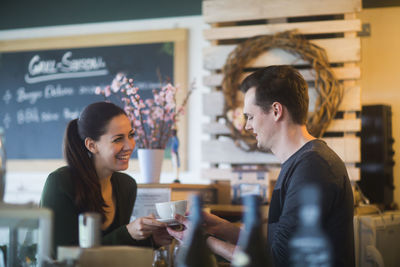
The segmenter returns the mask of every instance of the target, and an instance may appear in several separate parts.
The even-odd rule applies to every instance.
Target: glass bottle
[[[166,250],[164,247],[161,247],[155,251],[154,258],[152,265],[152,267],[168,267],[167,251]]]
[[[328,267],[332,266],[332,255],[330,242],[320,226],[320,193],[317,187],[313,185],[309,185],[301,189],[299,203],[300,204],[299,211],[299,226],[295,233],[289,242],[290,262],[290,266],[295,267],[310,267],[308,266],[317,267]]]
[[[175,244],[173,248],[172,255],[172,266],[176,267],[178,263],[177,264],[178,260],[178,256],[180,249],[180,245],[179,241],[176,240]]]
[[[262,221],[260,209],[261,199],[259,195],[248,195],[242,198],[245,206],[244,221],[244,229],[241,230],[237,246],[233,255],[232,266],[237,267],[252,267],[271,266],[270,262],[269,251],[267,247],[267,241],[264,237],[262,226]]]
[[[177,259],[177,267],[217,267],[216,259],[209,248],[206,243],[205,234],[202,224],[203,223],[202,204],[201,197],[198,195],[193,195],[191,198],[190,221],[190,226],[187,234],[180,246]]]

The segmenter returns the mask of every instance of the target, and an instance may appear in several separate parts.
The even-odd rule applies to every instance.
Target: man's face
[[[272,107],[267,113],[259,106],[255,105],[255,95],[256,89],[253,87],[248,90],[245,95],[244,102],[244,114],[246,118],[245,130],[252,130],[257,140],[258,144],[258,148],[262,150],[270,150],[273,143],[274,129],[275,122],[273,114]]]

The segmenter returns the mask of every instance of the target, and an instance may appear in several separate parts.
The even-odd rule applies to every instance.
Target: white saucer
[[[174,218],[162,219],[158,218],[160,219],[157,219],[157,221],[165,223],[169,226],[177,225],[182,224],[175,219]],[[188,218],[188,216],[185,216],[185,218]]]

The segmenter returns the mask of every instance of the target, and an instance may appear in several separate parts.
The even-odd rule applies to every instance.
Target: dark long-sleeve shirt
[[[323,229],[328,236],[333,248],[333,252],[334,266],[354,266],[355,262],[354,249],[353,211],[353,197],[351,185],[348,176],[346,168],[342,160],[321,140],[314,140],[307,143],[282,164],[280,173],[274,189],[270,205],[268,221],[268,242],[271,249],[274,260],[275,266],[288,266],[289,255],[288,246],[289,240],[295,231],[298,223],[299,194],[304,185],[310,183],[317,184],[320,188],[322,197],[321,204],[322,213],[321,222]]]
[[[75,196],[75,191],[71,177],[71,172],[69,167],[62,167],[51,173],[47,179],[41,197],[41,206],[46,207],[52,210],[54,215],[53,226],[53,255],[56,255],[56,250],[58,246],[75,246],[79,245],[79,241],[78,222],[79,212],[74,200]],[[123,173],[115,172],[111,178],[112,187],[116,200],[116,211],[114,219],[112,223],[106,230],[102,231],[102,245],[121,245],[148,246],[152,245],[150,239],[142,240],[139,241],[132,238],[128,232],[126,226],[129,222],[136,198],[137,185],[134,179],[128,175]]]

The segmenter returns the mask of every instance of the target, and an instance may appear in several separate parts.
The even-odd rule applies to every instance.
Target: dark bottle
[[[206,243],[205,234],[204,230],[202,226],[203,221],[202,208],[202,203],[200,195],[193,195],[191,198],[191,206],[189,220],[190,218],[190,226],[187,234],[183,242],[180,246],[177,258],[177,267],[217,267],[216,259],[209,248]]]
[[[320,193],[317,187],[313,185],[309,185],[301,189],[299,203],[300,204],[299,211],[299,224],[295,233],[289,242],[290,266],[295,267],[323,267],[321,266],[328,267],[332,266],[332,257],[331,246],[327,236],[324,233],[320,225]]]
[[[258,267],[271,266],[270,262],[269,251],[267,247],[267,242],[263,234],[261,213],[260,210],[261,198],[256,195],[249,195],[242,198],[245,206],[244,221],[244,229],[240,233],[238,243],[233,256],[232,266],[237,267]]]

